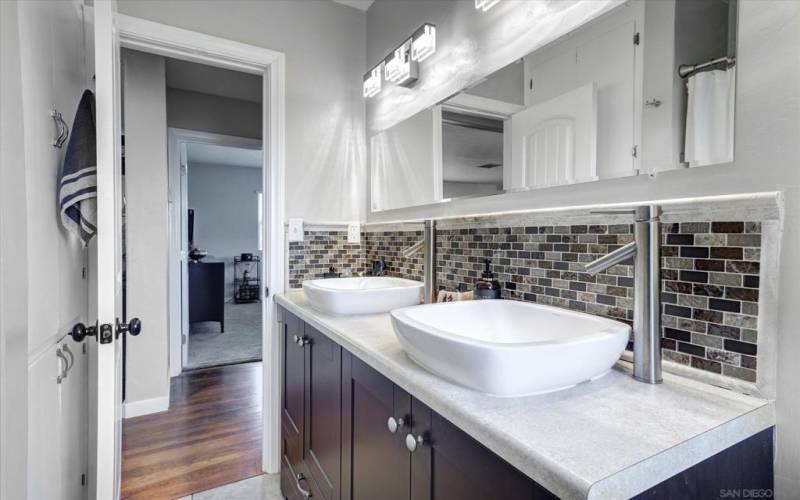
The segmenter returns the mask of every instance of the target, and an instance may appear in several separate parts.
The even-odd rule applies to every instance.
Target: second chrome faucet
[[[660,265],[661,208],[657,205],[645,205],[629,209],[596,210],[590,213],[599,214],[630,214],[634,216],[634,241],[586,265],[584,269],[591,274],[595,274],[634,257],[634,306],[633,375],[636,379],[647,383],[656,384],[662,382],[661,335]]]

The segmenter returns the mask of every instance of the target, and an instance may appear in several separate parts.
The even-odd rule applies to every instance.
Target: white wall
[[[728,164],[660,173],[654,178],[642,176],[465,200],[370,215],[369,220],[374,222],[510,210],[715,195],[779,190],[785,192],[785,216],[781,255],[781,282],[777,285],[779,298],[779,348],[777,400],[778,417],[776,474],[778,489],[777,497],[791,498],[800,488],[800,394],[796,382],[800,376],[800,336],[796,333],[800,320],[800,287],[796,286],[800,275],[800,264],[796,257],[800,252],[800,99],[800,2],[786,1],[743,0],[740,7],[738,48],[736,139],[735,162]],[[417,13],[417,20],[401,27],[403,2],[379,0],[369,11],[368,47],[388,47],[398,40],[390,39],[397,31],[410,33],[425,15]],[[456,41],[441,38],[441,51],[447,53]],[[483,30],[498,29],[491,16],[487,16]],[[430,7],[432,20],[441,15],[441,5]],[[417,12],[428,8],[428,3],[414,3]],[[486,74],[497,68],[485,67]]]
[[[118,5],[121,13],[283,52],[286,56],[286,216],[319,221],[342,221],[363,219],[365,214],[366,170],[361,82],[366,66],[364,61],[365,15],[358,10],[328,1],[271,0],[267,2],[227,1],[222,9],[217,1],[194,1],[189,9],[183,0],[121,0]]]
[[[139,317],[143,325],[143,334],[127,343],[125,417],[133,416],[141,411],[166,410],[169,402],[168,337],[168,304],[167,266],[168,250],[167,159],[165,62],[163,57],[124,49],[122,62],[123,68],[124,124],[126,147],[125,170],[126,209],[127,279],[126,309],[129,318]]]
[[[176,128],[258,139],[262,139],[262,104],[254,102],[183,90],[167,88],[167,126]]]
[[[29,439],[35,428],[27,423],[34,418],[41,419],[42,408],[52,406],[52,401],[29,400],[30,388],[36,384],[56,384],[54,379],[30,380],[29,367],[41,362],[56,363],[46,356],[52,355],[54,346],[77,321],[85,321],[87,302],[87,286],[81,275],[87,255],[80,242],[61,227],[57,202],[58,177],[65,150],[52,147],[55,126],[47,111],[55,105],[70,126],[90,69],[83,65],[83,25],[80,12],[71,2],[43,1],[39,2],[2,2],[0,13],[0,95],[2,110],[0,126],[0,370],[3,399],[0,403],[0,445],[0,498],[26,499],[30,482],[59,481],[56,471],[36,470],[37,457],[60,452],[54,445],[43,450]],[[71,457],[77,462],[84,457]]]
[[[210,254],[204,261],[225,261],[225,273],[226,301],[233,298],[233,258],[244,252],[259,254],[258,243],[258,215],[257,192],[261,192],[262,178],[262,168],[241,167],[200,163],[190,163],[188,169],[188,208],[195,209],[194,228],[194,244]]]
[[[0,2],[0,101],[2,108],[0,115],[0,396],[0,498],[23,499],[27,496],[27,455],[28,326],[27,303],[28,284],[27,275],[27,224],[25,207],[24,118],[23,114],[18,25],[18,10],[16,2]]]
[[[431,203],[442,198],[441,159],[437,162],[436,157],[442,158],[441,148],[436,146],[435,135],[441,127],[441,110],[432,108],[421,111],[404,121],[369,138],[372,187],[371,192],[371,205],[373,210],[385,210]]]
[[[63,5],[59,2],[22,2],[19,9],[22,88],[22,103],[24,111],[26,182],[25,212],[28,218],[28,279],[31,286],[28,291],[29,353],[33,354],[46,345],[52,345],[86,314],[87,287],[82,275],[86,254],[80,241],[61,227],[57,197],[60,171],[66,147],[58,149],[51,146],[56,126],[47,111],[54,106],[59,110],[70,127],[83,89],[81,23],[72,5]]]

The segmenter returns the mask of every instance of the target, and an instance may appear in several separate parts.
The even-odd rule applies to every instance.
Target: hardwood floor
[[[173,499],[257,475],[261,474],[262,402],[261,362],[205,369],[187,373],[172,379],[170,409],[166,412],[123,420],[122,445],[122,499]]]

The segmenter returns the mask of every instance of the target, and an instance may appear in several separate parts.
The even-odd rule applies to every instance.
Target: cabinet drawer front
[[[322,495],[313,480],[307,476],[305,472],[298,468],[293,467],[291,463],[284,457],[282,464],[280,476],[280,485],[281,491],[284,497],[289,500],[303,500],[308,498],[321,499]]]

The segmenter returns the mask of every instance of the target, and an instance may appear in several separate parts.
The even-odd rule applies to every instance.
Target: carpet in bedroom
[[[218,322],[208,322],[192,323],[190,330],[188,361],[183,370],[189,370],[213,366],[255,361],[260,361],[262,356],[261,311],[261,303],[242,304],[226,303],[224,308],[226,332],[220,334],[220,327]]]

